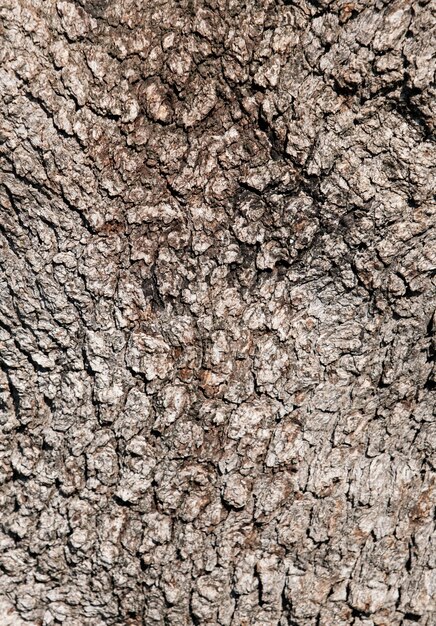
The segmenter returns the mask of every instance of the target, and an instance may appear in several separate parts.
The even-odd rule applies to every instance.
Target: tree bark
[[[434,110],[435,5],[426,1],[388,0],[1,0],[1,227],[0,361],[1,423],[0,624],[91,626],[346,626],[432,625],[436,620],[436,537],[434,532],[436,268]]]

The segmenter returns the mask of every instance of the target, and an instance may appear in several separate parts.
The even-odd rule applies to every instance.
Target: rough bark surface
[[[1,0],[0,92],[1,214],[0,354],[1,425],[0,624],[156,626],[210,625],[231,626],[388,626],[436,624],[436,540],[434,532],[435,402],[434,360],[436,239],[434,194],[434,76],[435,5],[427,1],[259,0]]]

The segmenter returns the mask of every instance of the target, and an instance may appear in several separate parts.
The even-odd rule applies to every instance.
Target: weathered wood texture
[[[436,239],[434,194],[434,4],[425,1],[259,0],[1,0],[0,92],[1,106],[1,275],[0,315],[1,457],[0,588],[5,608],[0,623],[82,626],[346,626],[435,625],[436,541],[434,532],[435,400],[434,360]]]

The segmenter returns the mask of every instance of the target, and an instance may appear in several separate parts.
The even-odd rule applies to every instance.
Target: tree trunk
[[[0,623],[78,626],[371,626],[430,625],[435,623],[435,394],[434,359],[436,239],[434,193],[434,3],[408,0],[1,0],[1,242],[0,351],[1,430]]]

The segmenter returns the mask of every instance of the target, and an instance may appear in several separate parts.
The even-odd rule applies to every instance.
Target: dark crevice
[[[404,620],[406,620],[414,622],[419,622],[422,616],[421,615],[409,612],[408,612],[404,614]]]

